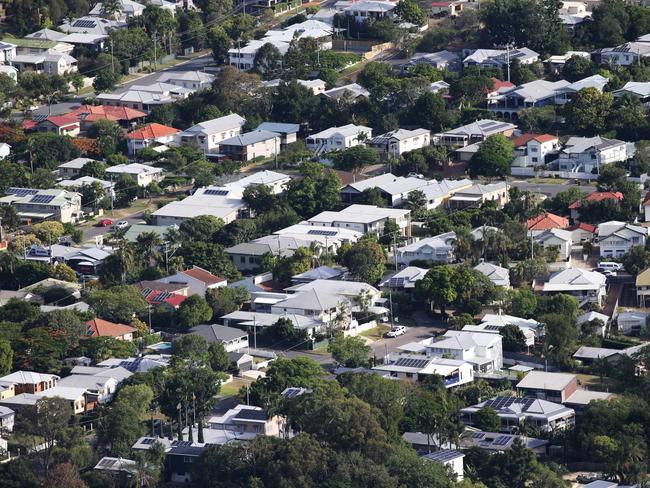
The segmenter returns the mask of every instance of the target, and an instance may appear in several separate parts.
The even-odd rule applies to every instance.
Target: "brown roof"
[[[549,212],[546,212],[528,220],[527,225],[528,230],[544,230],[556,228],[561,229],[567,228],[569,226],[569,222],[567,218],[556,215]]]
[[[325,170],[325,174],[334,173],[339,177],[341,181],[342,187],[344,187],[350,184],[364,180],[368,178],[367,176],[360,174],[355,174],[351,172],[326,168]]]
[[[128,107],[117,107],[102,105],[97,106],[89,105],[83,105],[66,115],[68,116],[77,117],[86,121],[91,122],[103,119],[115,121],[130,120],[147,117],[145,113]]]
[[[581,207],[583,201],[590,202],[598,202],[606,200],[616,200],[620,201],[623,200],[624,196],[621,192],[613,192],[606,191],[602,192],[594,192],[588,195],[582,199],[574,202],[567,208],[572,209]]]
[[[88,327],[88,337],[120,337],[130,333],[136,332],[136,328],[122,324],[118,324],[97,318],[85,322]]]
[[[520,147],[527,144],[529,141],[534,140],[541,143],[548,142],[558,139],[556,138],[558,137],[547,134],[540,134],[526,133],[521,135],[513,140],[513,145],[516,147]]]
[[[200,267],[194,266],[192,268],[181,272],[182,273],[198,280],[209,286],[218,283],[225,281],[225,279],[220,277],[216,276]]]
[[[135,130],[127,134],[127,139],[143,140],[156,139],[162,137],[168,136],[175,133],[179,132],[179,130],[175,128],[156,123],[152,123]]]

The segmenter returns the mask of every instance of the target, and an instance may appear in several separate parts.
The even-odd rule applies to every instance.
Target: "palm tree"
[[[162,257],[159,248],[163,243],[161,238],[155,232],[143,232],[136,238],[135,249],[138,256],[142,256],[149,267],[156,266]]]
[[[119,270],[121,282],[125,284],[129,271],[132,271],[135,265],[135,253],[133,247],[133,245],[124,239],[121,239],[118,243],[117,255],[119,259]]]
[[[122,11],[122,5],[120,0],[102,0],[101,15],[110,20],[115,20],[115,15]]]

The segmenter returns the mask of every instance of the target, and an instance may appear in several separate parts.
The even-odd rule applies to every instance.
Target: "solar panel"
[[[499,330],[502,328],[499,326],[493,325],[489,325],[484,327],[484,330],[488,330],[495,331]]]
[[[337,231],[322,230],[316,229],[312,229],[307,232],[308,235],[317,235],[329,237],[337,235]]]
[[[507,408],[515,404],[521,405],[522,411],[526,411],[532,404],[535,400],[535,398],[529,397],[496,397],[496,398],[489,400],[485,402],[485,406],[489,407],[495,410],[499,410]]]
[[[56,197],[53,195],[34,195],[29,202],[42,204],[49,203]]]
[[[151,289],[147,288],[142,290],[142,294],[144,298],[148,298],[150,294],[154,291]]]
[[[401,358],[400,358],[394,365],[397,366],[413,368],[423,368],[429,363],[428,359]]]
[[[34,195],[38,193],[38,190],[25,188],[10,187],[7,192],[9,194],[15,195],[21,197],[23,197],[29,195]]]
[[[155,441],[155,439],[153,438],[144,438],[141,443],[145,445],[150,445],[154,443]]]
[[[443,462],[453,459],[457,458],[460,454],[456,451],[452,450],[441,450],[436,452],[430,453],[424,456],[426,458],[434,461]]]
[[[397,277],[399,278],[391,278],[389,281],[389,286],[395,288],[403,287],[404,286],[405,278],[401,277]]]
[[[303,389],[299,388],[288,388],[281,394],[286,398],[292,398],[300,395]]]
[[[73,27],[88,28],[94,28],[96,25],[95,21],[87,20],[78,20],[73,23]]]
[[[471,438],[477,439],[484,438],[482,437],[486,434],[483,432],[474,432],[473,434],[472,432]]]
[[[172,441],[171,446],[175,447],[179,447],[190,446],[193,444],[191,441],[185,441],[175,440],[177,441]]]
[[[116,464],[117,460],[115,459],[102,459],[99,464],[100,467],[110,467]]]
[[[170,294],[172,293],[167,292],[162,292],[153,298],[154,303],[155,302],[163,302],[172,295]]]
[[[497,437],[495,441],[492,443],[495,445],[502,446],[507,444],[511,440],[512,436],[507,435],[504,435]]]
[[[203,192],[204,195],[219,196],[226,196],[229,192],[228,190],[224,190],[208,189]]]

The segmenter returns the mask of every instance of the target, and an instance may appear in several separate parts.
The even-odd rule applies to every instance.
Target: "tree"
[[[362,145],[356,145],[334,154],[333,157],[334,164],[337,169],[355,172],[366,166],[375,164],[380,160],[377,152]]]
[[[212,50],[212,55],[215,62],[222,64],[226,61],[231,44],[231,40],[230,38],[222,27],[217,25],[218,26],[212,26],[208,32],[208,41]]]
[[[468,168],[471,176],[475,177],[479,175],[490,176],[504,177],[510,174],[510,167],[513,157],[513,146],[512,142],[502,135],[498,134],[487,137],[481,144],[478,150],[470,159]]]
[[[369,366],[369,357],[372,351],[371,347],[367,345],[362,337],[346,337],[341,333],[337,333],[330,341],[328,345],[328,349],[335,361],[343,366],[353,368]]]
[[[526,339],[524,334],[520,328],[513,324],[507,324],[498,331],[502,337],[503,343],[503,350],[511,352],[520,352],[526,350]]]
[[[116,357],[134,357],[138,352],[138,348],[133,342],[121,340],[111,337],[90,337],[81,341],[78,350],[79,355],[85,356],[91,358],[95,363]]]
[[[88,302],[98,315],[107,320],[118,323],[130,323],[134,316],[145,314],[148,309],[148,304],[136,287],[129,285],[119,285],[106,289],[93,291],[88,294]]]
[[[105,67],[97,72],[93,81],[93,88],[98,92],[104,92],[109,91],[114,89],[116,85],[120,82],[121,76],[119,72],[114,70],[109,67]]]
[[[214,342],[208,347],[209,362],[212,369],[216,372],[227,372],[233,370],[233,363],[221,342]]]
[[[426,92],[417,98],[411,110],[411,117],[416,116],[419,121],[419,125],[430,130],[441,131],[451,124],[455,122],[455,118],[446,108],[445,102],[441,94],[437,93]]]
[[[488,432],[499,432],[501,429],[501,424],[500,419],[495,410],[489,407],[483,407],[476,412],[473,417],[474,425],[479,429]]]
[[[524,318],[532,318],[537,308],[537,297],[530,289],[520,289],[518,290],[513,290],[510,294],[509,306],[508,311],[512,315]]]
[[[64,231],[63,226],[60,222],[49,221],[41,223],[34,224],[31,229],[34,235],[40,240],[46,244],[51,245],[58,242],[59,238],[63,235]]]
[[[218,276],[225,278],[230,281],[236,281],[241,275],[232,263],[225,251],[223,246],[196,240],[184,243],[177,253],[182,258],[187,267],[198,266]]]
[[[263,79],[268,80],[279,78],[282,73],[282,55],[276,46],[270,43],[266,43],[260,47],[255,56],[253,62],[253,69],[262,76]]]
[[[413,212],[417,210],[420,210],[426,207],[427,202],[425,194],[420,190],[413,190],[408,194],[404,204],[404,206]]]
[[[26,412],[26,428],[27,432],[34,435],[35,448],[37,443],[46,447],[38,450],[38,456],[46,477],[48,476],[54,450],[56,445],[60,443],[65,443],[66,437],[69,433],[69,421],[73,415],[68,400],[56,396],[42,398],[37,401],[34,409],[28,409]],[[35,439],[41,439],[39,442]]]
[[[386,207],[386,200],[383,195],[381,189],[377,187],[371,187],[363,190],[357,198],[357,203],[365,205],[373,205],[382,208]]]
[[[220,218],[209,215],[201,215],[184,221],[180,224],[179,229],[182,239],[188,241],[211,241],[214,234],[224,226],[223,222]]]
[[[412,23],[419,26],[425,25],[427,21],[427,15],[414,0],[400,0],[395,9],[395,14],[403,20],[403,21]]]
[[[565,366],[571,363],[572,359],[571,356],[575,351],[578,338],[578,332],[572,317],[556,314],[541,315],[539,320],[545,324],[546,340],[548,347],[550,357],[559,364]]]
[[[595,66],[589,57],[587,57],[576,55],[572,55],[565,63],[562,69],[563,78],[572,83],[578,81],[594,74]]]
[[[72,283],[77,283],[78,279],[75,271],[67,265],[63,263],[58,263],[50,269],[50,277],[59,280],[66,281]]]
[[[443,317],[446,316],[446,307],[457,299],[457,291],[452,281],[454,274],[452,268],[446,265],[432,267],[426,274],[424,278],[416,283],[416,294],[429,302],[432,310],[436,304],[439,306]]]
[[[250,385],[250,400],[252,404],[262,406],[274,405],[279,400],[281,392],[288,387],[297,387],[312,388],[320,382],[320,378],[323,374],[323,369],[319,364],[310,358],[300,357],[293,359],[279,357],[270,364],[265,377],[259,379]]]
[[[250,300],[250,295],[245,287],[229,288],[231,287],[218,287],[220,288],[209,289],[206,293],[206,299],[208,303],[212,308],[214,317],[221,317],[240,309],[242,304]]]
[[[277,206],[277,198],[268,185],[257,185],[253,186],[251,185],[246,188],[243,193],[243,201],[254,214],[262,213]]]
[[[105,163],[95,160],[91,160],[83,165],[79,172],[80,176],[89,176],[100,179],[105,179],[105,171],[107,167]]]
[[[625,271],[634,276],[650,267],[650,252],[641,246],[633,246],[620,258],[620,262],[623,264]]]
[[[80,478],[78,468],[68,462],[56,464],[49,472],[46,481],[46,486],[49,488],[88,488],[88,485]]]
[[[92,124],[88,132],[89,137],[96,139],[101,152],[104,157],[108,157],[115,154],[125,146],[125,137],[123,129],[116,122],[105,119],[101,119]]]
[[[580,133],[588,135],[598,134],[605,129],[606,121],[610,113],[613,102],[613,95],[608,92],[602,92],[595,88],[589,88],[581,89],[564,107],[565,123]]]
[[[0,375],[5,375],[9,374],[12,370],[13,360],[13,350],[9,341],[2,339],[0,342]]]
[[[363,239],[350,246],[343,256],[343,261],[353,277],[358,281],[362,281],[369,284],[376,284],[382,277],[385,269],[386,257],[382,246],[376,242],[368,239]]]
[[[294,251],[293,255],[285,257],[280,257],[273,268],[273,274],[274,280],[281,284],[288,286],[293,276],[303,273],[311,269],[313,256],[311,250],[304,247],[300,247]]]
[[[202,297],[198,295],[191,295],[182,302],[177,312],[177,318],[180,326],[185,329],[188,329],[200,324],[208,322],[212,318],[213,312],[208,302]]]

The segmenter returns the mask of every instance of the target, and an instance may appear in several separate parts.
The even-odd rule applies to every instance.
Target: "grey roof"
[[[261,130],[273,132],[281,134],[293,134],[298,132],[300,128],[300,124],[289,123],[267,122],[262,122],[255,130]]]
[[[561,390],[563,389],[576,379],[576,375],[573,374],[537,371],[531,371],[515,386],[518,388],[523,388],[557,390]]]
[[[564,153],[581,153],[593,149],[600,150],[625,144],[626,142],[615,139],[610,139],[596,136],[594,137],[572,137],[567,140],[565,147],[562,151]]]
[[[477,135],[481,135],[485,137],[503,132],[509,130],[514,130],[518,126],[507,122],[503,122],[487,119],[483,119],[445,132],[444,134],[452,134],[472,136]]]
[[[246,120],[237,114],[229,114],[229,115],[201,122],[185,130],[184,133],[197,133],[202,132],[207,134],[219,132],[237,127],[241,127],[245,124]]]
[[[334,268],[327,266],[321,266],[316,268],[312,269],[300,274],[292,276],[292,280],[293,279],[304,281],[306,280],[329,279],[340,277],[345,271],[343,268]]]
[[[202,324],[190,329],[190,333],[203,337],[208,343],[219,342],[226,342],[242,338],[243,337],[247,337],[247,333],[239,329],[215,324]]]
[[[454,459],[463,458],[465,455],[459,451],[455,450],[446,449],[442,449],[435,452],[429,453],[423,456],[423,458],[441,463],[445,463]]]
[[[278,133],[262,130],[256,130],[249,132],[226,139],[220,142],[219,145],[238,146],[245,146],[280,137]]]

